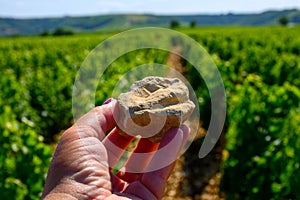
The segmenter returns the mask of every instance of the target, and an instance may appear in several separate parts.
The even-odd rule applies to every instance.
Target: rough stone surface
[[[192,113],[195,107],[194,103],[189,98],[189,91],[185,84],[177,78],[169,78],[155,77],[147,77],[142,80],[135,82],[131,87],[129,92],[120,94],[117,100],[118,102],[118,117],[117,124],[120,134],[124,134],[136,136],[139,135],[144,138],[148,138],[154,143],[159,142],[168,130],[173,127],[179,127]]]

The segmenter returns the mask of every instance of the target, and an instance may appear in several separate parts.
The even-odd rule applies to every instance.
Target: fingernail
[[[103,104],[103,105],[108,104],[113,101],[113,98],[109,98],[106,100],[105,101]]]

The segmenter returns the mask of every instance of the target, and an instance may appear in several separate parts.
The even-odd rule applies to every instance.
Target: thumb
[[[81,137],[91,137],[97,136],[99,140],[101,140],[105,137],[105,133],[115,127],[116,123],[113,114],[116,108],[116,100],[112,99],[108,102],[108,103],[94,108],[89,112],[77,120],[73,127],[74,128],[79,132]]]

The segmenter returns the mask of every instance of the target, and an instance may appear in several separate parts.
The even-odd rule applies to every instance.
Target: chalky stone
[[[136,82],[130,87],[130,91],[126,93],[121,93],[117,99],[118,111],[117,127],[121,135],[130,135],[135,136],[139,135],[143,138],[147,138],[154,143],[160,142],[160,141],[168,130],[173,127],[180,127],[189,117],[192,113],[195,107],[194,103],[189,98],[189,91],[186,85],[180,80],[176,78],[166,78],[150,76]]]

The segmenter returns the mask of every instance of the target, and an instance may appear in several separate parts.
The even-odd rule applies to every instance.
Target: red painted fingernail
[[[103,104],[103,105],[108,104],[111,102],[112,102],[113,98],[109,98],[106,100],[105,101]]]

